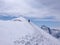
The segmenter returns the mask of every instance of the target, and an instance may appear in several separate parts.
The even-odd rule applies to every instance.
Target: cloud
[[[60,20],[60,11],[59,13],[60,9],[59,6],[60,8],[59,3],[60,5],[59,1],[60,2],[59,0],[0,0],[1,4],[0,2],[0,13],[4,13],[11,14],[11,16],[21,16],[19,15],[30,17],[35,17],[42,18],[49,17],[50,16],[55,18],[53,19],[60,21],[59,18]]]

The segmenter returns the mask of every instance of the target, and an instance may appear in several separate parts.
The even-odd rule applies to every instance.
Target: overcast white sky
[[[49,17],[53,17],[53,21],[54,20],[58,21],[56,20],[60,21],[60,0],[0,0],[0,13],[15,14],[10,16],[17,16],[21,15],[29,17],[37,17],[42,18]]]

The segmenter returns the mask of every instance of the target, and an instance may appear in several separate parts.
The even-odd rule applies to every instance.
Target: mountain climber
[[[30,19],[27,21],[30,22]]]

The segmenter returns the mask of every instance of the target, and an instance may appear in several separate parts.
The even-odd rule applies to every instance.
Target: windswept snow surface
[[[32,23],[29,22],[25,19],[21,17],[19,18],[8,21],[0,21],[0,45],[60,45],[59,41],[47,33],[42,30],[37,26],[31,22]]]

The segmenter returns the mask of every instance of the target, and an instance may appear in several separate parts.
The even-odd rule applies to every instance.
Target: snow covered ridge
[[[26,18],[21,17],[19,18],[18,18],[8,21],[0,21],[0,45],[60,45],[59,41],[47,33],[42,30],[37,26],[31,22],[27,22],[29,21],[25,19]]]

